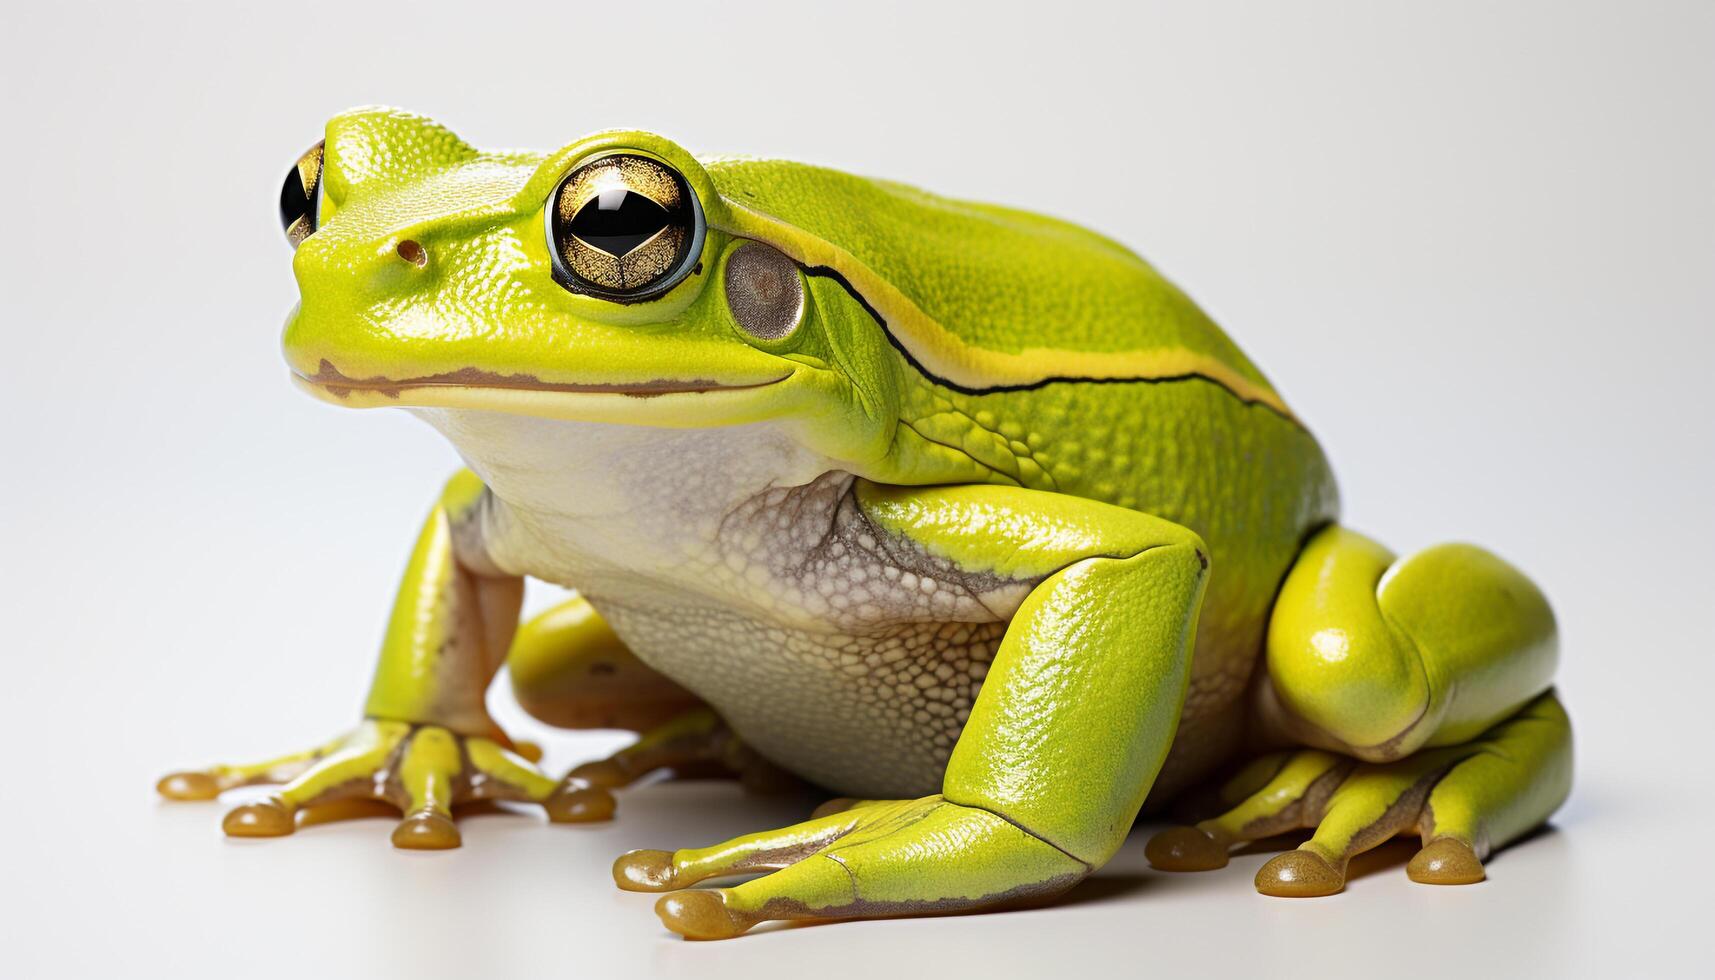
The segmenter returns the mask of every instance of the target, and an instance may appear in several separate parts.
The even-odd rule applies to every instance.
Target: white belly
[[[845,794],[888,798],[937,792],[942,773],[1012,611],[1032,584],[968,574],[905,543],[884,540],[850,502],[851,476],[833,471],[770,426],[675,430],[548,421],[483,413],[422,411],[450,438],[498,499],[483,535],[498,566],[575,588],[585,595],[639,658],[708,701],[749,745],[779,765]]]

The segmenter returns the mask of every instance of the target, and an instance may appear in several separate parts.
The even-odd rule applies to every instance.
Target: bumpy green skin
[[[1445,546],[1402,561],[1337,526],[1335,484],[1318,445],[1257,369],[1186,296],[1116,242],[1051,219],[788,162],[697,158],[652,133],[601,133],[549,154],[477,152],[431,122],[390,110],[356,110],[328,123],[320,224],[293,256],[303,299],[286,326],[286,358],[305,389],[338,405],[411,407],[450,437],[473,468],[450,483],[409,565],[368,704],[369,725],[407,726],[376,745],[432,743],[442,751],[367,753],[333,771],[324,750],[268,767],[218,767],[163,782],[169,795],[209,795],[227,785],[293,776],[252,831],[289,830],[291,812],[359,785],[408,784],[409,809],[446,816],[474,781],[453,745],[505,745],[481,703],[512,634],[524,574],[579,588],[582,598],[527,627],[512,650],[514,685],[531,711],[562,724],[618,724],[648,732],[633,755],[582,768],[557,789],[520,758],[506,762],[515,795],[587,813],[604,792],[659,764],[766,759],[838,790],[901,798],[847,802],[808,823],[703,849],[628,854],[614,868],[621,887],[663,891],[719,874],[782,868],[736,888],[669,895],[658,908],[669,927],[695,938],[733,935],[766,918],[849,917],[997,907],[1061,892],[1113,856],[1149,794],[1162,799],[1236,757],[1244,741],[1307,746],[1307,754],[1254,765],[1225,798],[1232,810],[1151,857],[1188,867],[1268,822],[1327,820],[1296,860],[1341,875],[1346,856],[1410,824],[1425,834],[1427,881],[1540,823],[1569,786],[1569,733],[1551,693],[1555,623],[1535,586],[1496,558],[1469,546]],[[683,174],[708,222],[697,270],[653,300],[622,304],[555,283],[543,210],[561,178],[581,162],[615,150],[650,156]],[[750,335],[726,302],[726,260],[744,241],[762,242],[794,261],[805,299],[797,326],[779,340]]]

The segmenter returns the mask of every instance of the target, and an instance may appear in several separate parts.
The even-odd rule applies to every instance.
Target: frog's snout
[[[339,242],[323,241],[319,235],[308,238],[298,246],[292,258],[293,272],[304,298],[340,296],[342,301],[362,306],[410,292],[428,281],[418,277],[429,267],[435,251],[434,242],[404,229],[397,233],[381,235],[354,248],[349,240]]]

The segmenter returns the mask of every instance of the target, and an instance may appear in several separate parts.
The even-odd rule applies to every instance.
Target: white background
[[[0,647],[0,975],[697,976],[1122,975],[1692,974],[1707,966],[1710,790],[1712,372],[1715,320],[1715,7],[1708,3],[1177,3],[989,5],[561,3],[524,7],[401,0],[362,11],[347,3],[9,7],[1,34],[0,425],[4,427]],[[150,784],[166,768],[271,754],[322,740],[355,720],[398,568],[454,454],[403,412],[350,413],[312,402],[288,387],[276,336],[295,294],[274,204],[284,170],[335,110],[376,101],[432,113],[478,145],[556,147],[598,127],[649,126],[699,151],[784,155],[1067,216],[1129,242],[1201,299],[1313,425],[1337,463],[1350,523],[1407,550],[1453,536],[1487,543],[1541,580],[1563,619],[1562,691],[1578,731],[1578,785],[1549,831],[1491,860],[1489,882],[1460,890],[1411,885],[1394,844],[1333,899],[1285,902],[1251,890],[1260,852],[1204,876],[1149,873],[1136,834],[1121,858],[1056,909],[999,915],[765,930],[730,944],[684,944],[659,928],[649,898],[615,891],[606,868],[624,848],[699,844],[797,819],[807,801],[747,799],[721,784],[654,786],[623,794],[619,820],[601,828],[545,827],[535,815],[470,819],[462,851],[425,855],[391,851],[386,819],[314,827],[284,841],[223,840],[218,806],[158,804]],[[616,737],[547,735],[555,768],[607,750]],[[543,735],[500,695],[495,709],[520,735]]]

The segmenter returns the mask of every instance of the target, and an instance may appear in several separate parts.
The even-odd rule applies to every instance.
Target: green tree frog
[[[732,937],[765,920],[934,914],[1042,902],[1069,889],[1113,857],[1143,806],[1198,795],[1206,819],[1158,833],[1145,852],[1163,870],[1220,868],[1236,844],[1302,827],[1314,834],[1261,867],[1255,887],[1269,896],[1337,893],[1351,856],[1401,833],[1424,842],[1406,872],[1422,883],[1476,882],[1489,853],[1542,823],[1570,792],[1570,724],[1551,686],[1557,655],[1555,618],[1537,586],[1487,550],[1449,543],[1402,557],[1338,523],[1336,484],[1319,444],[1262,373],[1188,297],[1120,243],[1052,218],[776,159],[700,158],[650,132],[604,131],[549,153],[479,151],[428,119],[385,108],[339,114],[290,173],[280,202],[301,299],[284,328],[284,354],[298,386],[335,406],[406,408],[446,435],[466,463],[430,509],[392,609],[363,720],[324,745],[274,760],[173,773],[159,784],[167,797],[208,799],[241,784],[279,784],[273,795],[227,814],[228,835],[290,835],[298,810],[346,797],[374,797],[398,806],[397,847],[457,847],[454,807],[478,800],[535,801],[557,822],[611,818],[615,789],[657,769],[715,769],[766,782],[787,773],[839,794],[804,822],[707,846],[629,852],[613,866],[619,888],[664,893],[655,909],[670,929],[692,938]],[[521,706],[553,726],[634,729],[635,745],[553,780],[489,718],[484,693],[504,663]],[[524,576],[574,588],[575,598],[519,626]],[[700,880],[763,872],[734,887],[685,890]]]

